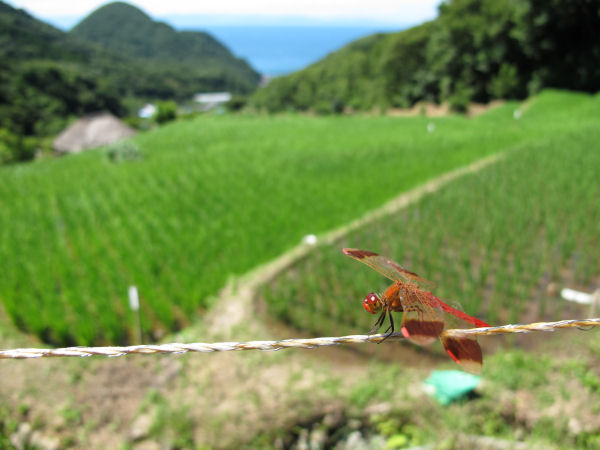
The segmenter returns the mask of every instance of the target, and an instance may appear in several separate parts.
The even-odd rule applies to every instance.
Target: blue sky
[[[435,17],[440,0],[299,0],[292,1],[278,0],[229,0],[209,1],[171,0],[137,0],[129,2],[139,7],[154,18],[165,20],[179,28],[210,24],[221,25],[267,25],[288,24],[299,25],[303,24],[318,25],[389,25],[404,26],[417,24]],[[92,11],[107,2],[102,0],[8,0],[12,6],[25,9],[36,17],[64,28],[69,28]]]

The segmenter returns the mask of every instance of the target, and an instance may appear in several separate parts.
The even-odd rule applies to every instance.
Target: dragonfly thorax
[[[377,294],[373,293],[369,293],[363,300],[363,306],[366,311],[372,314],[375,314],[381,310],[382,306],[381,300]]]

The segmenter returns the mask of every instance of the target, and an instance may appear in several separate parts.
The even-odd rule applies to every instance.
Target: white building
[[[198,103],[200,111],[206,111],[216,107],[224,104],[230,101],[232,97],[231,93],[227,92],[215,92],[213,93],[199,93],[194,96],[194,102]]]
[[[138,110],[138,116],[145,119],[150,118],[155,114],[157,109],[155,105],[148,103]]]

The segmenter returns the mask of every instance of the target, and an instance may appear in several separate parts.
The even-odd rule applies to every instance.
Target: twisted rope
[[[6,350],[0,351],[0,359],[20,359],[50,357],[70,357],[105,356],[112,357],[133,354],[147,354],[168,353],[181,354],[191,352],[200,352],[205,353],[226,351],[253,350],[274,351],[287,348],[311,348],[344,344],[369,342],[376,343],[380,342],[385,338],[385,334],[373,335],[351,335],[339,337],[326,337],[302,339],[292,339],[273,341],[228,342],[214,343],[193,343],[189,344],[175,343],[156,345],[142,345],[123,347],[114,346],[108,347],[73,347],[53,349],[43,349],[27,348]],[[453,329],[444,331],[445,335],[458,336],[478,336],[513,333],[527,333],[541,331],[553,331],[557,329],[596,327],[600,326],[600,318],[580,320],[566,320],[555,322],[546,322],[467,329]],[[404,338],[400,333],[394,333],[387,340],[395,340]]]
[[[494,327],[487,327],[467,329],[451,329],[444,332],[447,336],[483,336],[499,334],[520,333],[526,333],[542,331],[555,331],[556,329],[571,328],[577,328],[585,330],[600,326],[600,318],[592,318],[594,319],[572,320],[566,320],[554,322],[541,322],[526,324],[507,325]]]

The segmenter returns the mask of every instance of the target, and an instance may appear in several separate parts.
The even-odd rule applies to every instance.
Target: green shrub
[[[471,100],[472,92],[472,88],[462,83],[458,83],[455,87],[453,92],[448,98],[448,100],[451,110],[456,112],[463,113],[468,112],[469,104]]]
[[[33,137],[23,136],[16,134],[5,128],[0,128],[0,164],[5,164],[33,159],[38,143],[38,139]]]
[[[498,98],[515,98],[519,97],[518,92],[520,86],[517,69],[514,65],[503,63],[497,75],[492,80],[490,84],[490,91],[493,97]]]
[[[131,115],[122,119],[122,121],[126,124],[131,127],[139,130],[144,128],[145,120],[141,118],[136,115]]]
[[[244,108],[247,104],[247,97],[239,95],[235,95],[229,100],[226,105],[229,110],[232,111],[238,111]]]
[[[122,141],[114,144],[107,148],[107,155],[110,161],[114,163],[118,163],[128,161],[136,160],[141,158],[142,156],[138,146],[134,142],[130,141]]]
[[[163,124],[176,119],[177,115],[177,104],[173,101],[165,101],[157,103],[157,111],[154,116],[154,120],[159,124]]]

